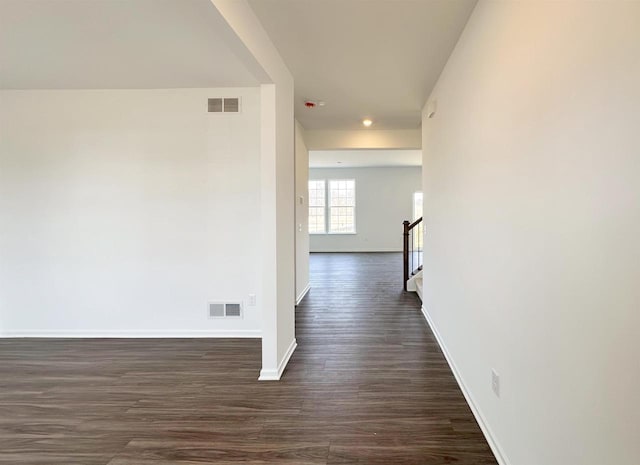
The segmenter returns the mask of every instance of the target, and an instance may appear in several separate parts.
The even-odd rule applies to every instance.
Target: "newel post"
[[[403,288],[405,292],[407,289],[407,282],[409,278],[409,227],[410,223],[407,219],[403,223],[403,284]]]

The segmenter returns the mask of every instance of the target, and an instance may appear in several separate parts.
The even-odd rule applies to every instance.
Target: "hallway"
[[[99,465],[291,464],[435,465],[440,464],[479,465],[496,463],[442,355],[421,314],[416,296],[401,292],[401,254],[312,254],[311,259],[312,290],[297,309],[298,348],[280,382],[257,382],[260,365],[260,340],[252,339],[0,339],[0,464],[66,464]]]
[[[415,294],[402,292],[402,257],[400,253],[313,253],[310,262],[311,291],[296,309],[297,350],[284,377],[285,382],[304,386],[310,397],[304,404],[302,424],[310,436],[325,437],[331,442],[328,464],[432,464],[455,463],[468,465],[497,464],[420,310],[420,302]]]

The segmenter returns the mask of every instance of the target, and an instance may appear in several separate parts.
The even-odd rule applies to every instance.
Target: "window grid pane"
[[[309,218],[309,233],[325,233],[325,207],[310,207]]]
[[[325,212],[326,198],[325,180],[309,180],[309,233],[314,234],[321,234],[326,232],[326,225]]]
[[[355,180],[331,180],[329,183],[329,233],[355,233]]]
[[[309,205],[316,207],[325,207],[325,180],[310,180],[309,183]]]

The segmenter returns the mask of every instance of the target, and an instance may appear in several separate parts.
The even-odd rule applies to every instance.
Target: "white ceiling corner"
[[[306,130],[335,129],[362,129],[361,119],[369,116],[374,122],[372,129],[414,129],[420,126],[421,110],[455,45],[477,1],[475,0],[248,0],[291,71],[295,80],[296,117]],[[327,105],[310,110],[304,107],[304,99],[324,100]]]

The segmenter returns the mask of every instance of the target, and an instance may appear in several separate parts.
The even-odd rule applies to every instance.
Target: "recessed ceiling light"
[[[370,119],[364,119],[362,122],[362,124],[366,127],[370,127],[372,124],[372,120]]]

